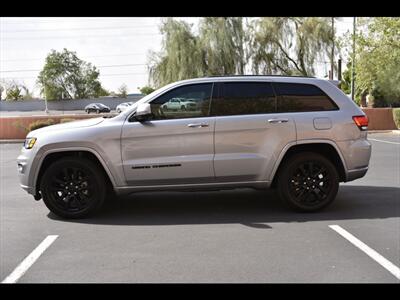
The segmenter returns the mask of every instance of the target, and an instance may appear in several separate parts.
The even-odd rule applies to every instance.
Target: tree
[[[155,89],[149,86],[145,86],[141,88],[139,88],[140,92],[144,95],[147,95],[153,92],[154,90],[155,92]]]
[[[177,21],[170,18],[162,19],[162,24],[160,30],[163,35],[162,46],[162,50],[158,53],[154,52],[150,53],[149,72],[151,84],[157,88],[172,82],[185,79],[204,76],[205,72],[205,62],[203,52],[200,46],[200,42],[197,36],[192,33],[191,25],[183,21]]]
[[[98,92],[97,91],[96,97],[100,97],[109,96],[110,94],[110,92],[106,89],[102,87],[101,87]]]
[[[22,91],[21,87],[17,84],[13,84],[7,89],[6,94],[6,100],[14,100],[14,101],[23,99]]]
[[[123,98],[127,98],[127,88],[126,84],[122,84],[118,90],[118,92],[117,96]]]
[[[315,74],[314,66],[317,59],[323,59],[329,56],[333,40],[332,29],[330,23],[330,18],[312,17],[265,17],[252,21],[249,27],[250,35],[250,55],[253,63],[252,67],[255,74],[272,74],[295,75],[310,76]]]
[[[360,20],[361,25],[365,25],[368,30],[360,30],[356,38],[357,42],[356,57],[356,85],[362,93],[368,93],[373,95],[375,99],[375,106],[383,106],[400,104],[400,74],[399,70],[400,62],[400,19],[395,17],[375,17]]]
[[[245,42],[245,34],[243,26],[243,18],[239,17],[205,17],[200,22],[200,32],[199,39],[204,55],[206,67],[206,75],[244,74],[244,68],[246,63],[244,46]]]
[[[16,81],[12,80],[13,81],[2,80],[0,83],[0,93],[1,95],[4,91],[6,95],[6,96],[4,100],[29,100],[33,99],[33,95],[32,94],[24,83],[20,83]]]
[[[97,97],[104,91],[98,79],[99,75],[99,72],[96,67],[91,64],[79,59],[75,52],[65,49],[61,52],[54,51],[53,49],[46,58],[45,64],[39,75],[37,82],[41,88],[41,92],[47,100],[61,99],[73,99]]]
[[[2,95],[5,90],[5,86],[2,81],[1,83],[0,81],[0,101],[3,100]]]

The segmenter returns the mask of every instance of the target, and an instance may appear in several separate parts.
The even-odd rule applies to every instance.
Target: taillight
[[[361,130],[367,130],[368,126],[368,120],[367,116],[353,116],[353,119],[355,123],[359,128]]]

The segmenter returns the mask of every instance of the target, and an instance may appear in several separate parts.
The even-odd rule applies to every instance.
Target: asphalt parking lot
[[[349,283],[400,283],[399,279],[379,262],[333,229],[330,225],[337,225],[374,250],[387,261],[393,264],[395,273],[400,265],[400,135],[391,133],[378,133],[369,135],[373,147],[369,171],[364,178],[341,185],[336,201],[324,211],[310,214],[294,213],[282,206],[273,191],[256,191],[248,189],[212,192],[180,193],[176,192],[142,193],[108,202],[102,211],[91,219],[68,221],[60,219],[48,211],[42,201],[38,202],[20,188],[17,176],[16,158],[20,150],[21,144],[0,144],[1,178],[0,189],[0,281],[4,280],[49,235],[58,236],[17,281],[21,283],[66,282],[202,282],[303,283]]]

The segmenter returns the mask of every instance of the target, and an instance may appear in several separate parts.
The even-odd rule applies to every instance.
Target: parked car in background
[[[102,112],[109,112],[112,110],[109,107],[101,103],[91,103],[85,107],[85,111],[89,114],[91,112],[101,113]]]
[[[189,110],[193,110],[197,109],[197,103],[193,99],[173,98],[162,106],[162,109],[167,111],[170,110],[177,110],[175,111],[183,110],[181,111]]]
[[[120,113],[133,104],[135,102],[125,102],[120,104],[116,107],[117,114],[118,113]]]

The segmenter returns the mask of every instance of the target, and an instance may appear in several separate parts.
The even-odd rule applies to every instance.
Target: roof
[[[278,77],[295,78],[315,78],[317,77],[309,76],[299,76],[295,75],[291,76],[285,75],[213,75],[209,76],[205,76],[202,78],[214,78],[218,77],[222,78],[231,77]]]

